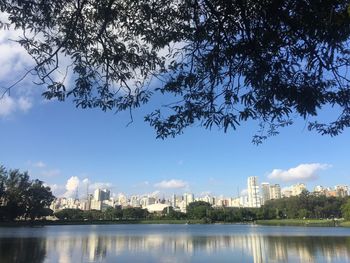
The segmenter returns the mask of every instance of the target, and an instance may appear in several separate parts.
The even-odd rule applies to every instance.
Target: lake
[[[47,226],[40,228],[21,227],[17,228],[0,228],[0,263],[27,262],[44,263],[53,262],[66,263],[89,262],[154,262],[158,263],[215,262],[336,262],[350,262],[350,228],[306,227],[288,227],[245,225],[143,225],[95,225]]]

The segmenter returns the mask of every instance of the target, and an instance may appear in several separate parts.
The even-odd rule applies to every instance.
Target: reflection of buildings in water
[[[315,259],[315,255],[312,254],[310,250],[306,247],[299,247],[297,250],[299,258],[303,260],[305,262],[309,262],[311,263],[316,262]]]
[[[235,252],[239,251],[252,258],[253,263],[270,262],[286,262],[290,261],[315,262],[321,257],[328,262],[345,260],[350,261],[350,251],[348,247],[350,241],[350,237],[334,237],[276,236],[264,236],[256,234],[251,234],[239,236],[202,236],[180,235],[163,235],[125,236],[121,235],[117,236],[112,235],[98,236],[98,232],[83,236],[77,236],[73,237],[65,236],[53,238],[48,238],[46,242],[47,251],[56,251],[60,263],[74,263],[73,259],[82,258],[79,262],[83,262],[87,260],[95,262],[101,262],[107,257],[111,257],[115,258],[123,254],[132,254],[132,255],[145,253],[159,260],[165,258],[158,262],[190,262],[191,257],[197,254],[206,254],[210,255],[224,251],[230,251]]]
[[[107,250],[111,250],[111,246],[110,242],[104,242],[103,237],[98,236],[95,232],[87,237],[83,243],[87,250],[89,255],[89,260],[94,262],[99,261],[101,261],[106,256],[107,252]]]

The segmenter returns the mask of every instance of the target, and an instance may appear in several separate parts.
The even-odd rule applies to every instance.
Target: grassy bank
[[[329,220],[313,219],[274,219],[270,220],[258,220],[256,223],[260,225],[282,226],[323,226],[327,227],[340,226],[342,222],[338,221]]]
[[[345,227],[350,227],[350,221],[344,221],[340,223],[340,226]]]
[[[204,222],[201,220],[173,220],[161,219],[157,220],[155,219],[153,220],[103,220],[81,221],[78,220],[74,221],[59,220],[55,221],[32,221],[34,222],[26,221],[1,222],[0,223],[0,227],[14,227],[27,226],[31,226],[36,227],[34,226],[57,225],[90,225],[125,224],[200,224]]]

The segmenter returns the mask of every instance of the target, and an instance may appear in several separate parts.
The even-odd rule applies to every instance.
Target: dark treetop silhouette
[[[310,122],[308,127],[324,134],[337,135],[350,125],[350,93],[348,76],[350,20],[348,12],[349,0],[257,0],[175,0],[57,0],[53,1],[31,0],[0,0],[1,11],[9,15],[8,25],[3,20],[0,25],[4,28],[12,24],[24,34],[18,41],[35,60],[36,65],[29,73],[35,73],[46,86],[43,96],[48,99],[56,98],[62,101],[71,96],[76,106],[84,108],[97,107],[103,110],[130,110],[148,102],[151,95],[157,92],[170,95],[165,98],[175,100],[144,117],[156,130],[158,137],[175,136],[194,123],[198,123],[207,129],[216,126],[225,130],[235,128],[242,122],[253,119],[261,123],[261,131],[253,138],[256,143],[267,136],[276,134],[279,127],[291,124],[296,116],[306,117],[318,115],[320,109],[330,105],[340,112],[333,122],[328,123]],[[72,63],[67,69],[73,73],[74,81],[69,88],[53,77],[63,57]]]

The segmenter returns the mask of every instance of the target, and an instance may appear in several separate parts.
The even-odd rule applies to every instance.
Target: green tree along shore
[[[31,181],[27,172],[21,172],[18,170],[7,170],[2,166],[0,166],[0,221],[12,221],[16,219],[31,220],[37,219],[46,216],[51,215],[53,211],[48,208],[51,203],[54,199],[54,197],[49,187],[45,186],[42,181],[36,179]]]

